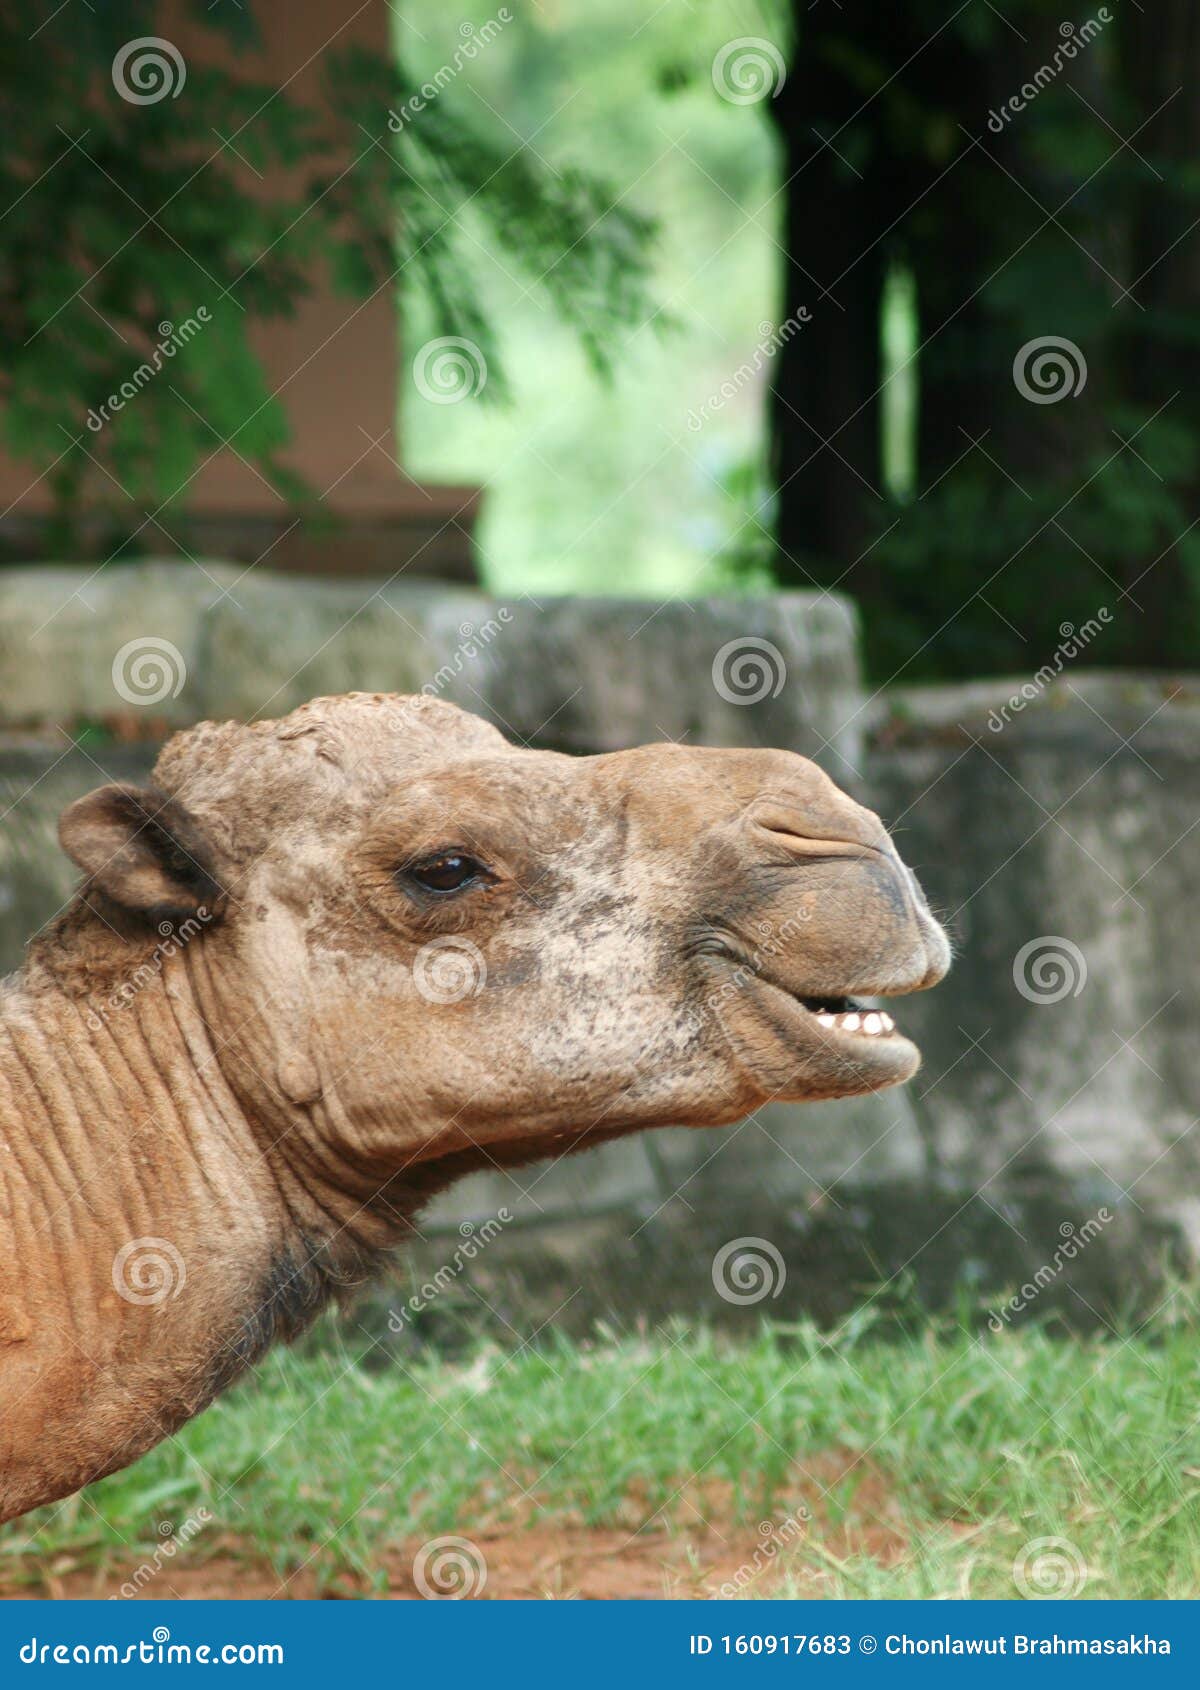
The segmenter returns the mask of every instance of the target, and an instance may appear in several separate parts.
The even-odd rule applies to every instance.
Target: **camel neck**
[[[237,1189],[235,1181],[223,1192],[222,1163],[247,1136],[235,1102],[225,1085],[206,1030],[185,989],[163,969],[127,998],[104,992],[75,997],[60,991],[29,989],[20,975],[5,983],[0,1002],[0,1123],[10,1144],[9,1167],[13,1180],[24,1178],[31,1211],[41,1210],[47,1229],[135,1231],[195,1228],[194,1204],[217,1205]]]
[[[380,1179],[322,1150],[329,1122],[286,1107],[268,1086],[262,1103],[213,1032],[216,986],[193,946],[159,962],[142,960],[119,981],[81,986],[68,961],[52,972],[41,964],[0,984],[0,1520],[123,1467],[201,1409],[276,1340],[294,1336],[331,1297],[363,1280],[397,1233],[396,1215],[370,1198]],[[266,1074],[266,1059],[247,1066]]]
[[[130,1461],[196,1412],[263,1347],[259,1333],[245,1331],[249,1286],[267,1275],[281,1224],[276,1191],[213,1055],[210,1041],[184,983],[165,968],[114,1009],[94,994],[76,997],[17,976],[0,987],[0,1518],[76,1488]]]

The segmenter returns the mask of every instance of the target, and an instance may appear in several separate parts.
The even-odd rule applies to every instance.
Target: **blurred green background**
[[[32,0],[19,0],[3,26],[6,224],[0,270],[5,444],[54,490],[58,557],[79,555],[75,519],[89,463],[114,477],[131,501],[173,511],[197,458],[222,437],[301,510],[312,496],[285,465],[288,423],[250,351],[249,324],[295,311],[323,266],[349,299],[394,290],[404,326],[399,388],[404,468],[420,481],[484,484],[477,567],[497,593],[598,592],[670,596],[786,585],[842,589],[862,608],[867,666],[879,682],[1034,670],[1103,605],[1114,615],[1090,662],[1141,667],[1186,666],[1197,652],[1200,495],[1200,114],[1197,12],[1181,0],[1159,7],[1161,29],[1118,0],[1072,21],[1047,0],[810,7],[797,0],[601,0],[448,11],[427,0],[390,8],[395,57],[330,40],[319,97],[253,80],[253,56],[191,64],[188,99],[140,105],[113,99],[104,75],[115,44],[183,15],[237,50],[254,48],[255,10],[125,0],[52,33]],[[183,404],[160,382],[92,439],[83,421],[165,316],[179,322],[196,306],[198,263],[221,292],[205,355],[175,364]],[[467,340],[488,369],[477,393],[458,404],[431,403],[412,378],[412,354],[441,335]],[[163,547],[125,512],[125,531],[105,561]],[[235,134],[247,164],[276,186],[258,193],[211,136]],[[393,120],[430,77],[435,97]]]
[[[481,479],[489,486],[478,538],[485,579],[500,593],[530,591],[686,594],[770,582],[769,560],[748,516],[764,500],[765,377],[746,387],[697,435],[686,420],[754,350],[760,323],[781,317],[779,154],[762,110],[725,104],[689,67],[762,16],[742,4],[648,7],[637,0],[565,1],[517,19],[472,66],[460,96],[480,119],[495,114],[534,147],[549,168],[601,166],[625,201],[653,212],[659,227],[650,248],[650,306],[644,320],[614,336],[609,378],[596,371],[550,302],[523,282],[485,240],[469,243],[463,256],[474,290],[487,301],[513,394],[510,406],[430,406],[410,383],[402,386],[408,467],[432,479]],[[453,48],[458,21],[431,0],[415,0],[397,21],[398,46],[416,70],[434,72]],[[418,295],[406,307],[406,344],[423,344],[436,327]]]

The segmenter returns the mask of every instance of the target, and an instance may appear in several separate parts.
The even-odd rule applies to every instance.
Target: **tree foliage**
[[[179,96],[141,104],[120,98],[113,81],[113,60],[126,42],[167,32],[155,0],[122,0],[49,19],[41,0],[11,0],[0,19],[0,120],[6,139],[0,158],[0,378],[5,446],[43,471],[54,493],[65,547],[85,480],[112,488],[114,508],[182,497],[198,464],[224,439],[286,493],[303,494],[280,465],[288,424],[247,339],[255,318],[292,313],[325,262],[347,297],[364,297],[384,287],[421,290],[437,332],[476,339],[492,367],[491,395],[504,387],[486,306],[463,284],[462,244],[472,238],[493,242],[530,285],[545,288],[600,363],[611,331],[641,311],[650,224],[621,206],[596,174],[548,172],[500,123],[486,127],[445,88],[412,123],[388,123],[415,92],[408,70],[351,50],[326,54],[329,98],[318,109],[251,75],[190,61]],[[85,427],[89,412],[120,386],[173,325],[187,322],[202,304],[209,314],[201,355],[180,358],[98,433]],[[194,0],[195,18],[230,42],[252,49],[262,2],[218,9]],[[264,195],[253,177],[282,169],[290,188]]]

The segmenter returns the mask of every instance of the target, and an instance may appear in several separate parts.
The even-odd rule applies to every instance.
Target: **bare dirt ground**
[[[867,1472],[857,1490],[852,1514],[835,1522],[817,1510],[809,1520],[798,1505],[777,1504],[770,1519],[755,1523],[736,1520],[728,1487],[687,1487],[673,1500],[670,1515],[650,1515],[631,1497],[629,1527],[595,1527],[573,1520],[481,1523],[468,1534],[487,1565],[483,1599],[688,1599],[733,1593],[721,1587],[751,1582],[756,1594],[771,1595],[784,1578],[820,1597],[829,1564],[854,1553],[870,1553],[887,1564],[901,1559],[908,1545],[898,1510],[878,1476]],[[414,1577],[414,1563],[424,1540],[389,1545],[381,1551],[379,1570],[386,1582],[382,1592],[367,1579],[338,1567],[328,1548],[288,1575],[277,1574],[254,1548],[230,1536],[182,1549],[135,1592],[140,1599],[350,1599],[374,1594],[397,1600],[423,1599]],[[0,1598],[95,1599],[127,1593],[139,1555],[82,1566],[72,1558],[0,1568]]]
[[[757,1544],[744,1533],[742,1545],[716,1543],[716,1549],[681,1536],[629,1541],[628,1532],[536,1526],[504,1536],[479,1535],[475,1540],[487,1560],[487,1582],[481,1594],[486,1599],[539,1598],[657,1598],[710,1596],[751,1556]],[[366,1581],[344,1573],[320,1579],[314,1566],[303,1568],[285,1583],[268,1566],[227,1550],[196,1566],[170,1565],[137,1593],[144,1599],[352,1598],[372,1594]],[[0,1586],[2,1597],[103,1598],[119,1593],[127,1569],[47,1571],[35,1587]],[[422,1599],[413,1577],[413,1559],[420,1545],[413,1544],[410,1552],[392,1549],[385,1558],[386,1596],[394,1600]]]

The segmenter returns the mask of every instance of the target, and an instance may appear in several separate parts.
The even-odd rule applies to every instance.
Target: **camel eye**
[[[454,893],[487,878],[487,872],[477,860],[463,853],[450,852],[413,865],[407,870],[408,878],[425,891],[441,895]]]

